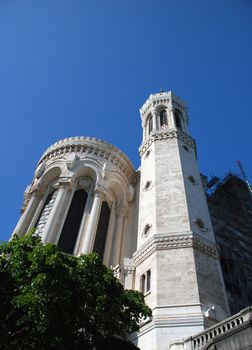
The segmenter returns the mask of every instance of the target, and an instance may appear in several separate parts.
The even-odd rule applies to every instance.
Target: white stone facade
[[[32,184],[25,193],[24,211],[14,231],[21,236],[34,226],[44,241],[60,245],[63,233],[66,234],[64,244],[68,244],[72,238],[65,232],[79,219],[71,253],[77,255],[97,250],[102,253],[104,264],[113,267],[118,277],[125,287],[140,290],[144,293],[146,301],[153,310],[153,318],[142,323],[140,333],[131,335],[131,340],[143,350],[160,350],[169,349],[170,343],[202,331],[228,315],[228,309],[216,244],[206,200],[197,166],[195,141],[189,136],[187,108],[185,102],[170,92],[163,92],[150,96],[140,110],[143,130],[143,140],[140,148],[141,164],[140,171],[136,171],[127,157],[115,147],[101,140],[85,137],[75,137],[59,141],[50,147],[43,155],[38,164]],[[73,202],[78,200],[75,195],[78,191],[83,197],[83,210],[76,216]],[[98,234],[104,242],[101,246],[97,240]],[[214,308],[219,311],[214,314],[208,311]],[[105,202],[107,209],[103,211]]]

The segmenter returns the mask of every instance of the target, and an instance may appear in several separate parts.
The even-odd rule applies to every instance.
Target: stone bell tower
[[[154,350],[168,349],[171,341],[192,335],[202,330],[228,315],[228,310],[222,276],[215,239],[204,192],[202,187],[200,174],[197,166],[195,141],[190,137],[188,129],[188,115],[186,103],[170,91],[151,95],[140,109],[143,131],[143,140],[140,148],[141,164],[141,176],[139,193],[139,211],[137,249],[134,255],[136,270],[135,286],[144,293],[146,301],[153,311],[153,318],[142,325],[136,344],[142,349]]]

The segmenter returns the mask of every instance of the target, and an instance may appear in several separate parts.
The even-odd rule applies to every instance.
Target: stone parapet
[[[233,316],[226,319],[218,323],[204,331],[197,334],[196,335],[186,339],[185,341],[178,340],[173,342],[170,346],[170,350],[223,350],[227,349],[231,350],[252,349],[252,307],[248,307]]]

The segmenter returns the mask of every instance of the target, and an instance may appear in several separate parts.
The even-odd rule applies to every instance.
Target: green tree
[[[95,349],[137,349],[133,345],[123,340],[128,333],[139,329],[139,321],[151,315],[151,311],[145,303],[142,294],[136,291],[124,289],[111,270],[104,266],[97,254],[84,255],[76,257],[63,253],[57,246],[50,244],[42,244],[40,238],[32,233],[28,233],[22,238],[14,237],[9,243],[0,245],[0,349],[7,349]]]

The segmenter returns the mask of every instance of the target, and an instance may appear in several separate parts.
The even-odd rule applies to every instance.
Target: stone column
[[[146,123],[145,126],[142,122],[143,135],[142,136],[142,143],[144,143],[146,135]]]
[[[89,190],[87,199],[84,210],[83,215],[81,222],[79,233],[77,238],[76,247],[74,253],[74,255],[81,255],[82,253],[82,248],[84,240],[87,224],[89,213],[90,210],[92,206],[92,197],[91,190]]]
[[[124,223],[127,211],[128,210],[124,207],[119,207],[121,208],[116,208],[115,215],[116,213],[116,223],[115,228],[113,245],[112,252],[112,256],[113,266],[118,266],[121,262],[121,255],[122,245],[123,235]]]
[[[169,113],[170,111],[169,116],[169,122],[168,120],[169,127],[174,128],[176,127],[175,121],[175,117],[174,110],[173,108],[170,108]]]
[[[61,220],[63,216],[66,205],[66,200],[68,193],[70,189],[70,183],[67,181],[61,181],[58,185],[59,189],[54,203],[50,213],[44,229],[42,235],[42,242],[46,242],[57,243],[58,239],[60,235],[59,228]]]
[[[100,214],[101,207],[104,196],[104,194],[98,190],[96,190],[95,189],[93,202],[90,214],[88,220],[86,231],[82,248],[82,254],[86,254],[91,252],[93,248],[93,245],[95,238],[96,231]]]
[[[109,224],[107,233],[107,237],[105,247],[104,255],[103,259],[103,263],[107,266],[111,266],[112,264],[112,257],[113,241],[114,237],[116,220],[115,209],[115,203],[114,200],[112,206],[111,210]]]
[[[37,190],[35,190],[32,194],[32,195],[24,212],[20,218],[14,230],[13,234],[17,233],[20,237],[27,233],[28,228],[36,211],[41,199],[42,193]]]
[[[153,130],[156,130],[157,128],[157,114],[155,108],[153,111],[152,109],[153,123]]]

